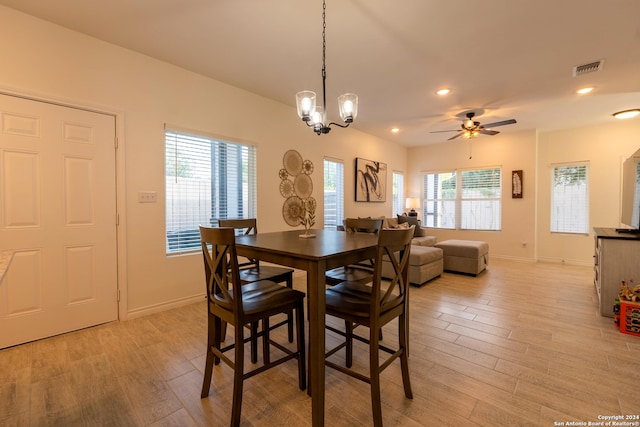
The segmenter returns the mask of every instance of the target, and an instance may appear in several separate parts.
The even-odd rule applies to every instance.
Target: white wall
[[[125,291],[125,313],[136,315],[165,307],[172,302],[187,301],[204,293],[203,263],[199,255],[169,257],[165,256],[164,218],[164,123],[256,144],[258,153],[258,219],[260,232],[288,229],[281,214],[283,200],[280,195],[278,171],[282,168],[282,155],[289,149],[295,149],[315,164],[313,197],[322,198],[322,168],[324,155],[345,160],[346,190],[345,215],[391,215],[391,203],[362,205],[353,203],[353,158],[360,157],[387,162],[389,170],[406,170],[406,149],[360,132],[355,129],[336,129],[327,135],[317,136],[297,118],[292,93],[292,106],[284,105],[136,53],[111,45],[28,16],[0,6],[0,49],[4,58],[0,73],[0,89],[119,113],[125,164],[119,166],[124,182],[119,188],[125,192],[126,205],[119,208],[126,215],[121,221],[126,230],[125,242],[119,242],[127,257],[120,267],[127,267],[120,284]],[[158,203],[137,203],[138,191],[157,191]],[[321,207],[315,216],[320,219],[324,216]],[[361,114],[366,114],[366,105],[361,105]],[[392,181],[389,173],[387,186]]]

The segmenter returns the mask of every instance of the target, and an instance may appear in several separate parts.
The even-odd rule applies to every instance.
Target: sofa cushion
[[[425,234],[421,227],[417,217],[412,217],[400,215],[397,215],[398,224],[408,223],[410,225],[415,225],[414,236],[415,237],[423,237]]]
[[[412,245],[422,246],[426,246],[430,247],[435,245],[437,240],[435,236],[429,236],[425,235],[418,237],[414,237],[411,242]]]
[[[443,252],[440,248],[424,246],[415,246],[410,249],[409,265],[418,266],[428,264],[435,261],[439,260],[443,258]]]

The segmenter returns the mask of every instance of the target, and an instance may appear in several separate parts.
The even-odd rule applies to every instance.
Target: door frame
[[[125,139],[124,128],[124,112],[110,107],[83,104],[72,100],[57,98],[36,93],[31,93],[21,89],[14,89],[0,86],[0,94],[38,102],[42,102],[54,105],[71,108],[107,115],[114,117],[116,144],[115,157],[116,197],[116,217],[113,221],[116,225],[117,273],[117,281],[116,285],[118,296],[117,300],[119,321],[126,320],[128,316],[128,302],[126,238],[127,234],[126,213]]]

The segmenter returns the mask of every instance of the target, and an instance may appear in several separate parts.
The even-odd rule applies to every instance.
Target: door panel
[[[117,319],[117,249],[116,244],[115,117],[108,115],[0,94],[0,250],[15,250],[14,259],[0,287],[0,349],[9,346]]]

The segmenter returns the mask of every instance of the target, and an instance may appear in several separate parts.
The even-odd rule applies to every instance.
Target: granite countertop
[[[14,251],[0,251],[0,283],[1,283],[8,268],[12,260],[14,253]]]

